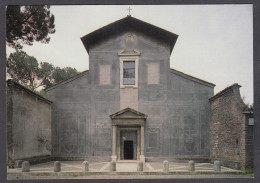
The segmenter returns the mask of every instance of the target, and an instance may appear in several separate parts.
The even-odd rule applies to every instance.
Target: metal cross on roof
[[[128,16],[131,16],[130,11],[133,9],[130,9],[130,7],[127,9],[129,12]]]

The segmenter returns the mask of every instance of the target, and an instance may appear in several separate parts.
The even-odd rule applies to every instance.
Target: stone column
[[[144,149],[144,127],[142,124],[141,129],[141,149],[140,160],[141,162],[145,162]]]
[[[112,134],[113,132],[112,137],[112,158],[111,156],[112,161],[116,161],[117,158],[116,153],[116,136],[117,126],[114,125],[113,127],[113,131]]]

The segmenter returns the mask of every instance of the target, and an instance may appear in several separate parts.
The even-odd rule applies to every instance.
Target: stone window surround
[[[138,88],[138,69],[139,61],[139,57],[134,56],[136,57],[130,56],[132,57],[120,57],[120,88],[124,88],[129,87],[134,88]],[[125,61],[134,61],[135,63],[135,84],[133,85],[124,85],[123,82],[123,62],[127,62]]]

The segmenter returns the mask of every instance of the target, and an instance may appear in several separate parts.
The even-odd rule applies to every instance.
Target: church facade
[[[210,105],[209,98],[214,95],[214,84],[199,79],[170,68],[170,57],[178,36],[165,30],[132,17],[128,16],[82,37],[81,40],[89,55],[89,69],[73,77],[46,89],[47,97],[52,103],[52,157],[63,158],[86,158],[102,160],[137,160],[146,161],[166,158],[195,159],[208,159],[210,155],[209,128],[210,122]]]

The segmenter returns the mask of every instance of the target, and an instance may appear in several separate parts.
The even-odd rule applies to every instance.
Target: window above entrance
[[[121,57],[120,60],[120,88],[124,88],[129,87],[137,88],[138,86],[138,57]]]
[[[135,61],[124,61],[123,64],[123,85],[135,85]]]

